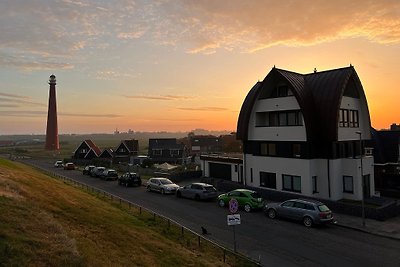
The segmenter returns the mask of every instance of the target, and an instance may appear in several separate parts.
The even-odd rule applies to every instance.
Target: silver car
[[[218,195],[217,196],[217,191],[212,185],[204,183],[194,183],[181,187],[177,190],[176,195],[178,197],[182,197],[191,198],[196,200],[215,199]]]
[[[264,209],[266,214],[269,218],[273,219],[277,217],[281,217],[295,220],[302,221],[306,227],[310,227],[316,224],[323,224],[333,222],[333,215],[330,209],[324,204],[318,201],[312,200],[296,199],[292,199],[279,203],[275,203],[267,204]]]
[[[175,194],[176,190],[180,187],[179,186],[168,179],[166,178],[152,178],[148,180],[147,185],[147,190],[150,191],[156,191],[161,193],[162,194]]]

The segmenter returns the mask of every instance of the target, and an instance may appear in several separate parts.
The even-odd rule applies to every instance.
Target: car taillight
[[[319,217],[324,219],[327,218],[328,213],[326,212],[320,212],[319,215]]]

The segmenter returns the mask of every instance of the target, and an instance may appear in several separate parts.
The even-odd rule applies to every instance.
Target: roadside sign
[[[239,205],[237,200],[233,198],[231,200],[230,198],[229,205],[229,211],[232,213],[236,213],[238,210]]]
[[[238,225],[241,224],[240,214],[230,214],[232,215],[227,215],[227,222],[228,226],[234,225]]]

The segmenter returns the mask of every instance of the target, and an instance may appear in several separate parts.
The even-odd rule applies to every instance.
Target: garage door
[[[231,180],[231,165],[227,164],[215,163],[211,163],[210,161],[209,165],[210,177],[222,179],[227,180]]]

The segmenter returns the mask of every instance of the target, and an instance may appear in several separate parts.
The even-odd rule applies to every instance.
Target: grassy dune
[[[45,175],[25,165],[0,159],[0,266],[227,266],[222,261],[221,253],[211,249],[194,249],[189,240],[181,240],[177,237],[179,231],[172,227],[168,229],[162,228],[151,218],[136,216],[129,210],[95,195],[86,192]],[[233,265],[242,265],[237,262]]]

